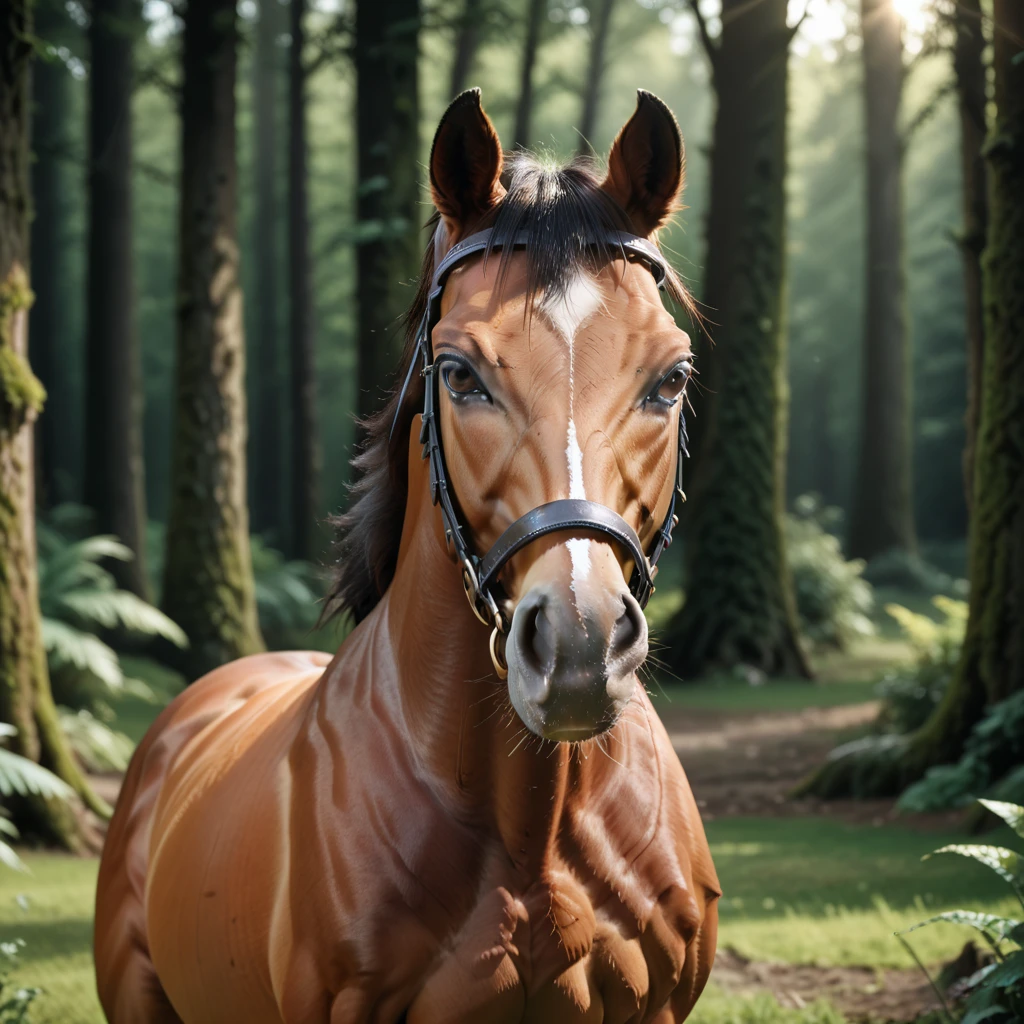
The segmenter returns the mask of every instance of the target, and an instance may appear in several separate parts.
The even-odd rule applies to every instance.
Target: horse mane
[[[490,258],[492,248],[501,248],[497,288],[504,286],[514,249],[500,247],[524,232],[528,237],[524,252],[528,267],[528,302],[538,291],[560,293],[581,270],[593,271],[623,254],[617,246],[602,241],[612,231],[636,231],[624,209],[600,187],[601,180],[591,160],[578,157],[565,166],[554,166],[522,151],[508,158],[504,179],[508,190],[500,202],[472,231],[494,227],[485,259]],[[424,381],[415,374],[403,400],[395,389],[382,409],[360,422],[365,438],[352,463],[358,478],[350,488],[350,505],[344,513],[329,520],[336,533],[331,584],[320,621],[348,612],[356,623],[365,618],[384,594],[395,572],[407,499],[407,466],[411,421],[422,410]],[[396,380],[402,381],[415,354],[416,333],[426,307],[434,270],[435,235],[445,230],[436,212],[427,225],[434,228],[424,254],[417,294],[403,321],[405,342]],[[670,297],[692,317],[698,317],[694,301],[677,275],[670,269],[665,290]]]

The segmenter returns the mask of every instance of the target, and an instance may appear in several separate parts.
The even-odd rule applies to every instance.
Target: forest
[[[234,659],[263,650],[336,649],[354,624],[323,613],[335,518],[348,506],[365,425],[392,393],[430,226],[429,156],[435,126],[454,96],[476,87],[506,149],[601,163],[644,88],[675,113],[686,147],[685,207],[658,238],[700,312],[672,311],[694,340],[696,377],[688,392],[687,501],[646,615],[655,641],[645,680],[698,798],[725,890],[718,961],[694,1021],[822,1024],[851,1020],[1024,1021],[1024,588],[1024,5],[1018,0],[112,0],[3,0],[0,32],[0,1021],[99,1022],[90,950],[97,853],[133,749],[164,706],[191,681]],[[945,920],[908,938],[892,936],[943,913]],[[940,846],[961,855],[919,863]]]

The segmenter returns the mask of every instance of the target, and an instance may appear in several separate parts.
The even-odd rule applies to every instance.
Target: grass
[[[826,965],[913,966],[892,933],[943,909],[955,907],[1013,912],[1004,883],[980,866],[958,857],[938,857],[921,864],[920,857],[943,844],[964,838],[950,832],[922,832],[903,825],[854,826],[823,819],[726,819],[709,822],[708,833],[725,893],[721,908],[720,948],[728,946],[753,959]],[[33,874],[0,873],[0,938],[23,937],[27,943],[16,977],[19,983],[39,985],[47,991],[33,1012],[36,1024],[99,1024],[102,1020],[95,994],[90,952],[92,903],[97,861],[29,851],[25,856]],[[825,1004],[797,1011],[782,1010],[769,998],[728,995],[712,985],[693,1018],[698,1024],[839,1024],[841,1018]],[[912,940],[923,961],[934,964],[955,955],[969,935],[941,924],[914,934]],[[1002,842],[1007,838],[1000,834],[985,841]],[[18,903],[19,894],[28,901],[24,910]]]

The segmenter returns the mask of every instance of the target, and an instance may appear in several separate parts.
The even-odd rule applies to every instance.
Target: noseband
[[[490,644],[492,660],[499,678],[507,678],[507,668],[498,638],[507,634],[511,621],[503,606],[509,602],[494,598],[501,569],[519,550],[541,537],[558,532],[596,532],[608,537],[631,554],[634,564],[628,588],[643,609],[653,592],[659,558],[672,541],[672,531],[678,520],[675,507],[686,499],[682,487],[683,458],[687,455],[685,421],[680,400],[676,481],[667,514],[647,555],[635,530],[616,512],[603,504],[583,499],[560,499],[533,508],[510,525],[481,559],[472,550],[454,504],[447,474],[438,415],[438,378],[433,361],[431,335],[441,316],[441,299],[446,280],[455,267],[475,254],[505,247],[526,248],[527,234],[518,235],[511,243],[492,241],[492,228],[470,236],[450,248],[434,272],[426,309],[417,331],[412,359],[399,396],[392,432],[417,366],[425,384],[420,440],[424,457],[430,461],[430,481],[433,503],[440,506],[446,541],[460,563],[465,591],[473,611],[483,624],[493,627]],[[663,289],[668,275],[668,265],[658,248],[646,239],[623,232],[611,232],[600,242],[643,264],[650,270],[659,289]]]

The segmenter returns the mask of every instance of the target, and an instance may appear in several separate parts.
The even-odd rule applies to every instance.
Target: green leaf
[[[47,769],[24,757],[0,747],[0,794],[8,798],[15,793],[21,795],[36,794],[46,798],[69,799],[73,794],[71,788],[62,780]]]
[[[90,772],[123,772],[127,767],[135,748],[134,743],[125,735],[112,729],[97,719],[87,710],[74,711],[65,707],[58,707],[60,725],[72,748]]]
[[[1014,851],[1004,848],[985,845],[969,844],[952,844],[937,850],[921,859],[928,859],[934,855],[949,853],[970,858],[988,867],[1005,880],[1020,894],[1021,883],[1024,879],[1021,856]]]
[[[184,632],[165,614],[128,591],[102,591],[82,589],[65,594],[61,599],[62,606],[70,611],[80,622],[111,629],[120,626],[134,633],[146,636],[160,636],[180,647],[186,647],[188,642]]]
[[[955,910],[938,914],[901,931],[895,934],[901,935],[910,933],[928,925],[939,922],[970,926],[997,940],[1002,940],[1010,937],[1015,929],[1021,927],[1021,923],[1016,920],[992,914],[962,910]]]
[[[1018,950],[1010,955],[1001,963],[996,968],[986,979],[986,984],[994,987],[1005,988],[1015,984],[1024,979],[1024,950]]]
[[[999,1004],[993,1004],[976,1010],[969,1010],[961,1019],[960,1024],[980,1024],[980,1022],[1009,1012],[1004,1007]]]
[[[14,839],[18,838],[20,833],[14,823],[4,816],[0,816],[0,832]]]
[[[1019,837],[1024,838],[1024,807],[1008,802],[986,799],[979,799],[979,803],[991,812],[1004,820],[1015,832]]]
[[[110,647],[94,636],[56,619],[44,617],[42,621],[42,636],[51,669],[58,669],[69,666],[91,674],[111,690],[120,691],[123,683],[123,675],[117,655]]]
[[[0,863],[13,870],[29,873],[27,867],[12,847],[5,842],[0,841]]]

